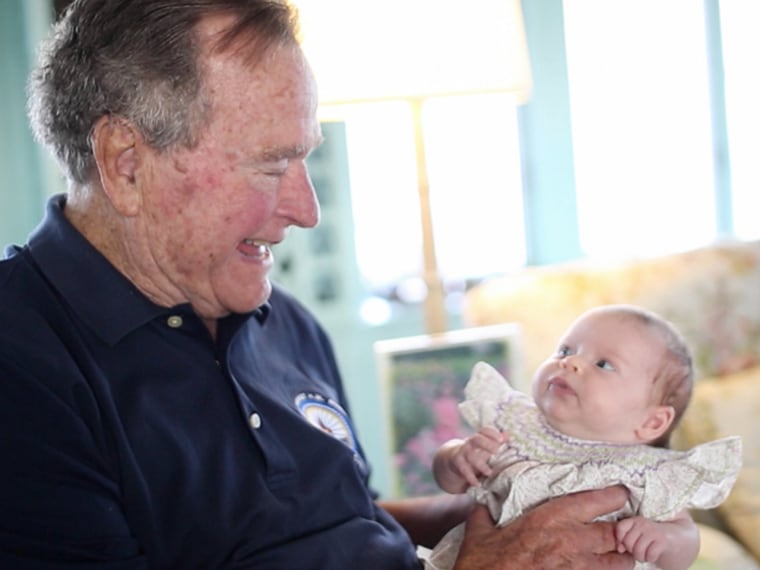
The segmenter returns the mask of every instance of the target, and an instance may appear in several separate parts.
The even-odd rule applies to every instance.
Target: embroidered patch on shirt
[[[302,393],[295,397],[295,403],[302,415],[314,426],[342,442],[355,452],[357,452],[356,440],[351,427],[347,414],[337,402],[333,400],[314,393]]]

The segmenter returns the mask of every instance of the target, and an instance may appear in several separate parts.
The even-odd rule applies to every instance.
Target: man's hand
[[[496,528],[486,508],[481,506],[474,510],[468,519],[464,538],[454,570],[535,570],[544,569],[603,570],[631,570],[635,564],[631,554],[618,553],[615,535],[615,522],[590,522],[597,517],[620,509],[627,499],[627,491],[621,487],[612,487],[607,489],[578,493],[551,500],[531,510],[503,528]]]

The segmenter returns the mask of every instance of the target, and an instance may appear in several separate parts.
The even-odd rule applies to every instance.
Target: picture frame
[[[520,328],[515,322],[495,325],[456,330],[434,335],[424,335],[376,341],[373,348],[385,403],[390,454],[389,468],[390,494],[397,498],[423,495],[440,492],[432,476],[432,459],[437,448],[448,439],[468,436],[472,431],[459,414],[458,405],[463,399],[464,389],[474,365],[481,360],[487,362],[518,386],[521,372],[520,349]]]

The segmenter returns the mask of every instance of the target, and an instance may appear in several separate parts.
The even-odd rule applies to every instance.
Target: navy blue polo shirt
[[[188,305],[165,308],[153,304],[98,253],[63,217],[64,196],[52,198],[44,220],[24,248],[10,248],[0,266],[0,483],[0,568],[226,569],[239,568],[350,570],[419,568],[414,549],[403,529],[374,503],[363,453],[356,437],[330,343],[312,317],[292,298],[275,288],[268,304],[247,315],[232,315],[221,320],[215,341]]]

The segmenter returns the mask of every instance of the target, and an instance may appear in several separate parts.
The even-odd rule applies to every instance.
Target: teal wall
[[[47,195],[62,187],[49,158],[33,140],[26,117],[25,87],[28,74],[34,59],[34,49],[39,39],[44,35],[51,17],[51,10],[45,0],[0,0],[0,248],[10,243],[21,243],[40,218]]]
[[[522,4],[533,79],[533,89],[528,103],[519,108],[518,113],[522,158],[527,260],[528,265],[561,262],[580,257],[581,253],[579,238],[575,190],[567,65],[565,54],[562,0],[523,0]],[[563,236],[563,239],[551,239],[552,236]]]

